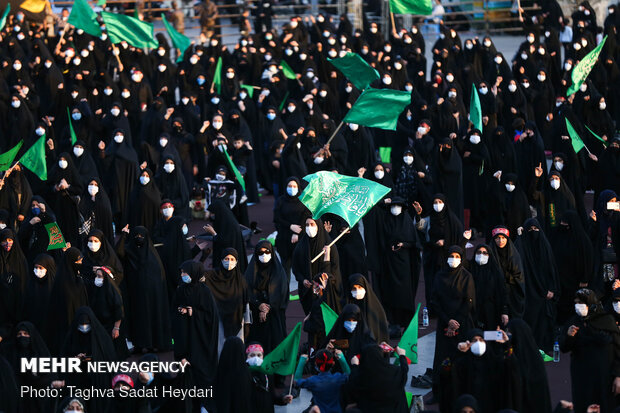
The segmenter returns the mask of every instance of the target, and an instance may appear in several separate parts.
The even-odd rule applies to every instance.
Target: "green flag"
[[[72,7],[71,12],[67,21],[70,24],[93,36],[99,37],[102,34],[99,23],[97,21],[97,16],[88,3],[87,0],[75,0]]]
[[[156,48],[158,44],[153,37],[153,25],[130,16],[102,11],[102,15],[106,28],[108,34],[112,43],[115,44],[125,41],[136,48]]]
[[[417,364],[418,360],[418,351],[417,347],[418,341],[418,320],[419,310],[421,306],[421,303],[419,303],[416,310],[414,315],[409,325],[403,334],[398,346],[406,351],[406,356],[410,359],[413,364]]]
[[[72,120],[69,108],[67,108],[68,119],[70,130],[70,134],[71,144],[74,145],[77,141],[77,137],[74,130],[72,123]]]
[[[289,91],[287,91],[279,106],[278,110],[281,112],[282,111],[285,104],[289,96]]]
[[[216,67],[215,69],[213,81],[213,85],[216,89],[218,95],[221,94],[221,78],[222,64],[222,60],[221,56],[220,56],[217,61]]]
[[[43,181],[47,180],[46,151],[46,135],[44,134],[26,151],[19,161],[22,165],[39,177]]]
[[[390,163],[391,157],[391,152],[392,148],[390,147],[379,147],[379,155],[382,163]]]
[[[286,61],[282,60],[280,63],[283,73],[287,79],[296,80],[297,78],[295,73],[291,67],[290,67]]]
[[[66,247],[66,243],[62,233],[56,221],[51,223],[45,224],[45,228],[47,232],[49,239],[49,243],[47,249],[48,251],[56,249],[64,248]]]
[[[595,133],[586,125],[584,125],[589,132],[596,138],[599,140],[606,146],[608,145],[608,142],[606,141],[601,137]]]
[[[223,146],[224,145],[220,145],[220,148],[225,156],[231,169],[233,172],[237,180],[245,192],[245,182],[243,176],[235,165],[230,157],[230,156],[227,151]]]
[[[370,66],[362,57],[355,53],[348,52],[345,56],[333,59],[328,58],[328,61],[333,65],[358,89],[362,91],[368,87],[371,83],[380,78],[378,71]]]
[[[176,31],[172,26],[166,19],[163,13],[161,15],[162,21],[166,29],[169,36],[173,43],[175,48],[179,50],[179,53],[176,60],[177,63],[183,60],[183,57],[186,50],[191,44],[190,38]]]
[[[598,60],[598,57],[607,39],[607,34],[600,44],[583,58],[574,68],[571,74],[572,83],[567,92],[567,97],[579,90],[582,83],[586,80],[592,69]]]
[[[470,112],[469,116],[470,120],[474,126],[474,128],[480,130],[482,132],[483,125],[482,120],[482,114],[481,105],[478,93],[475,85],[472,85],[472,89],[470,101]]]
[[[550,356],[546,354],[543,350],[539,349],[540,354],[543,360],[543,362],[549,362],[554,360],[553,357]]]
[[[362,93],[345,117],[343,121],[346,123],[351,123],[388,130],[396,130],[397,121],[399,116],[403,111],[407,105],[411,104],[411,92],[386,89],[379,89],[367,88]]]
[[[325,334],[328,335],[336,321],[339,315],[327,304],[324,301],[321,305],[322,315],[325,327]]]
[[[413,398],[413,394],[409,392],[405,392],[407,401],[408,408],[411,409],[412,402]]]
[[[240,87],[246,90],[250,98],[253,98],[254,88],[254,86],[250,85],[241,84]]]
[[[351,228],[378,202],[391,190],[377,183],[363,178],[351,177],[327,171],[321,171],[304,177],[309,183],[306,188],[300,196],[300,201],[313,213],[313,219],[317,219],[326,213],[331,213],[342,217]]]
[[[5,171],[10,169],[12,163],[19,150],[23,144],[23,140],[20,140],[20,142],[8,151],[0,155],[0,171]]]
[[[102,7],[102,8],[106,6],[107,1],[105,0],[98,0],[96,4],[98,4],[96,5],[101,7]]]
[[[572,146],[573,148],[575,153],[577,153],[582,149],[586,146],[585,145],[582,140],[577,133],[572,125],[568,119],[569,118],[565,118],[567,131],[570,137]]]
[[[2,17],[0,17],[0,29],[1,31],[4,27],[6,23],[6,20],[11,8],[10,3],[7,2],[7,6],[4,11]]]
[[[301,333],[301,322],[299,322],[288,336],[273,350],[269,354],[265,355],[261,366],[250,366],[251,370],[259,371],[265,374],[269,374],[290,375],[294,373],[297,362],[297,357]]]
[[[432,15],[432,5],[430,0],[389,0],[390,8],[391,12],[395,14],[402,14],[425,15]]]

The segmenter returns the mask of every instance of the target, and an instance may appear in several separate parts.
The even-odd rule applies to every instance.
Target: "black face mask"
[[[135,239],[135,243],[137,247],[141,247],[144,246],[145,242],[145,239],[142,237],[136,237]]]
[[[74,271],[78,272],[80,271],[82,267],[82,263],[78,263],[76,262],[72,264],[72,266],[74,270]]]
[[[29,337],[21,336],[16,338],[16,342],[20,348],[25,349],[29,347],[30,346],[31,338]]]
[[[180,133],[181,131],[182,133],[183,128],[182,126],[176,125],[175,124],[174,129],[175,131]]]

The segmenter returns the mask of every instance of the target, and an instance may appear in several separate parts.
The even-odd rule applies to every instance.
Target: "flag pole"
[[[291,379],[289,389],[288,395],[292,395],[292,388],[294,380],[294,374],[295,373],[291,374]]]
[[[340,123],[336,129],[332,134],[325,145],[329,145],[330,143],[336,135],[343,125],[344,121],[344,118]]]
[[[327,247],[331,247],[342,237],[347,233],[350,228],[348,225],[331,243],[327,245]],[[317,256],[312,259],[311,263],[313,263],[317,260],[323,255],[325,251],[323,249]]]
[[[396,32],[396,28],[394,16],[393,12],[390,9],[390,16],[392,25],[392,29],[395,33]]]

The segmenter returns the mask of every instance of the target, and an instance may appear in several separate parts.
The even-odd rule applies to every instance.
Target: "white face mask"
[[[174,208],[168,207],[167,208],[163,208],[162,211],[163,216],[167,218],[172,217],[174,210]]]
[[[292,106],[288,106],[287,109],[289,112],[290,113],[294,112],[296,108],[295,106],[291,105]]]
[[[444,209],[445,204],[443,203],[434,203],[433,205],[433,209],[437,212],[439,213],[440,212]]]
[[[94,185],[89,185],[88,188],[88,192],[91,196],[95,196],[99,191],[99,190],[98,186]]]
[[[482,138],[478,135],[471,135],[469,140],[472,144],[476,144],[480,143],[481,139]]]
[[[220,98],[218,97],[214,97],[211,99],[211,103],[215,104],[215,105],[219,104],[220,100]]]
[[[269,253],[266,253],[259,255],[258,258],[261,263],[266,263],[270,262],[272,255]]]
[[[103,285],[103,278],[95,278],[94,283],[95,286],[98,287],[102,287]]]
[[[113,93],[113,89],[109,88],[105,88],[104,90],[104,94],[108,96],[109,96]]]
[[[187,235],[188,233],[188,229],[187,225],[184,224],[182,227],[182,231],[183,235]]]
[[[451,98],[456,98],[457,95],[456,92],[450,91],[448,93],[448,97]]]
[[[570,71],[572,67],[573,66],[569,63],[565,63],[564,67],[565,71]]]
[[[606,104],[605,102],[601,102],[599,105],[599,109],[601,110],[605,110],[606,108]]]
[[[0,230],[4,229],[6,228],[6,224],[4,223],[0,223]]]
[[[114,117],[118,116],[120,113],[120,109],[115,107],[111,109],[110,112]]]
[[[17,108],[19,108],[21,104],[22,103],[18,100],[13,100],[11,103],[12,107]]]
[[[413,90],[413,86],[411,85],[405,85],[405,89],[407,92],[411,92]]]
[[[362,300],[365,297],[366,291],[365,289],[359,289],[357,290],[352,290],[351,293],[352,297],[358,300]]]
[[[124,135],[115,135],[114,137],[114,141],[119,144],[123,142],[124,138]]]
[[[307,234],[309,238],[315,238],[318,233],[318,227],[316,226],[306,226],[305,228],[306,234]]]
[[[165,165],[164,163],[163,169],[168,173],[172,173],[175,169],[175,165],[173,164],[166,163]]]
[[[322,157],[318,156],[314,158],[314,163],[318,165],[319,164],[321,164],[324,160],[324,158]]]
[[[392,83],[392,79],[389,77],[384,77],[382,81],[383,81],[384,84],[389,85]]]
[[[449,82],[453,82],[454,80],[454,76],[452,74],[448,74],[446,77],[446,80]]]
[[[615,312],[620,314],[620,301],[614,301],[612,304],[613,308]]]
[[[397,216],[401,214],[402,210],[402,206],[398,205],[395,205],[391,207],[390,212],[393,214],[391,215]]]
[[[447,260],[448,266],[453,269],[458,267],[461,263],[461,258],[449,257]]]
[[[183,105],[187,105],[189,102],[189,98],[185,97],[181,99],[181,100],[183,104]]]
[[[501,57],[496,57],[494,60],[496,64],[501,64],[503,60]]]
[[[229,79],[233,79],[235,77],[235,73],[233,72],[228,72],[227,71],[226,76]]]
[[[40,279],[44,277],[45,277],[47,270],[44,268],[34,268],[34,273],[36,277]]]
[[[46,61],[44,64],[45,67],[49,69],[52,65],[52,62],[50,61]]]
[[[542,75],[538,75],[537,77],[540,82],[544,82],[546,80],[546,76]]]
[[[254,356],[247,359],[246,361],[249,366],[261,366],[263,362],[263,360],[262,358],[258,356]]]
[[[515,185],[513,184],[505,184],[505,187],[508,192],[513,192],[515,188]]]
[[[17,71],[21,70],[22,66],[20,63],[15,63],[13,66],[13,68]]]
[[[413,156],[404,156],[403,158],[403,162],[408,165],[411,165],[413,162]]]
[[[65,169],[67,168],[68,164],[68,162],[66,160],[62,159],[58,162],[59,167],[64,170]]]
[[[222,260],[222,265],[224,269],[231,271],[236,267],[237,263],[237,262]]]
[[[226,176],[222,174],[216,174],[215,177],[217,181],[222,181],[226,180]]]
[[[128,91],[123,91],[121,94],[122,97],[126,99],[130,97],[130,92]]]
[[[488,91],[488,88],[484,87],[481,87],[479,90],[482,95],[486,95]]]
[[[352,91],[352,87],[349,86],[345,87],[346,94],[347,93],[351,93]]]
[[[509,84],[508,88],[510,92],[515,92],[517,88],[516,84]]]
[[[101,247],[101,242],[96,242],[90,241],[87,243],[88,249],[95,253],[99,251]]]
[[[74,147],[73,150],[73,152],[76,157],[81,157],[84,152],[84,148],[80,147]]]
[[[554,179],[550,181],[550,185],[554,190],[558,190],[560,186],[560,181],[556,179]]]
[[[555,161],[554,164],[555,168],[559,171],[561,171],[563,168],[564,164],[563,162]]]
[[[356,328],[358,322],[356,321],[352,321],[346,320],[348,321],[344,321],[343,325],[346,330],[350,333],[352,333]]]
[[[352,131],[357,131],[359,127],[359,125],[357,124],[352,123],[348,125]]]
[[[576,314],[582,317],[583,317],[587,316],[588,312],[588,308],[586,304],[582,303],[575,303],[575,310]]]
[[[298,192],[298,188],[296,187],[287,187],[287,194],[290,196],[296,196]]]
[[[486,342],[482,341],[477,341],[472,344],[472,345],[470,349],[472,353],[476,356],[481,356],[485,353],[486,349]]]
[[[580,87],[580,91],[584,93],[587,91],[587,86],[586,84],[582,84]]]
[[[141,176],[139,180],[142,185],[147,185],[150,181],[150,177],[146,176]]]
[[[485,265],[487,264],[489,259],[489,255],[481,254],[476,254],[475,256],[475,260],[478,265]]]
[[[37,128],[35,131],[35,132],[38,136],[42,136],[45,132],[45,129],[43,128]]]
[[[378,170],[374,172],[374,175],[376,179],[383,179],[384,175],[384,170]]]
[[[526,89],[528,89],[530,86],[530,84],[526,82],[522,83],[522,86]]]
[[[168,141],[167,139],[163,138],[162,137],[159,141],[161,147],[165,147],[167,145]]]
[[[222,128],[223,124],[224,123],[217,121],[219,122],[213,122],[213,125],[214,129],[218,130]]]

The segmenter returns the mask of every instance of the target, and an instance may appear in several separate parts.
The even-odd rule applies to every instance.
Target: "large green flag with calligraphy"
[[[274,349],[268,354],[264,356],[263,363],[259,366],[250,366],[250,369],[260,371],[265,374],[269,374],[290,375],[294,373],[296,368],[298,351],[301,334],[301,322],[299,322],[288,336]]]
[[[592,69],[598,60],[599,55],[606,41],[607,37],[606,35],[605,37],[599,45],[585,56],[575,67],[571,73],[572,84],[567,91],[567,97],[579,90],[581,84],[585,82]]]
[[[300,196],[300,201],[313,213],[313,219],[317,219],[326,213],[332,213],[341,217],[352,227],[378,202],[391,190],[375,182],[363,178],[351,177],[327,171],[321,171],[314,174],[308,175],[303,179],[310,183]]]

